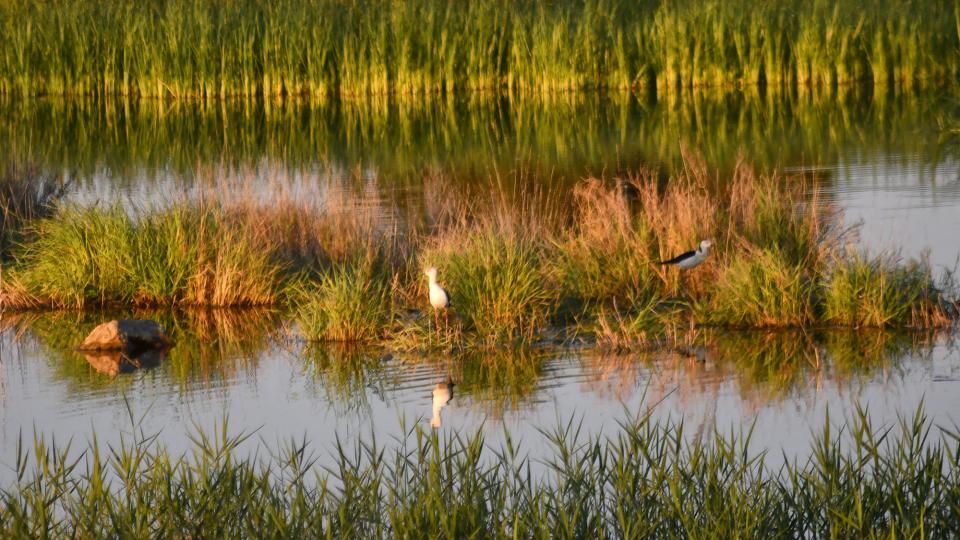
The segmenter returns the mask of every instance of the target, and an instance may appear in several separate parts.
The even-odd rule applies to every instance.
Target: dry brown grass
[[[276,166],[269,166],[265,179],[250,171],[233,176],[228,180],[208,173],[200,188],[199,199],[206,204],[215,205],[223,211],[227,221],[270,250],[275,258],[295,267],[319,268],[373,253],[396,259],[404,258],[404,238],[410,232],[405,229],[396,206],[383,198],[373,180],[363,180],[357,171],[346,177],[329,168],[321,172],[290,177]]]

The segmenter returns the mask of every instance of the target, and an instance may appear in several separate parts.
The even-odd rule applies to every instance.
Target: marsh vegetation
[[[10,537],[433,536],[599,537],[604,536],[956,536],[960,453],[950,413],[956,409],[955,333],[960,289],[949,266],[953,247],[937,246],[935,266],[919,249],[936,243],[913,228],[908,251],[868,249],[832,192],[869,183],[876,194],[897,174],[931,200],[908,202],[917,217],[953,203],[960,138],[960,2],[928,0],[782,3],[560,0],[555,2],[160,0],[136,3],[29,0],[0,4],[0,41],[0,198],[0,432],[0,463],[0,532]],[[93,325],[116,316],[160,321],[177,345],[130,373],[72,350]],[[434,323],[423,270],[434,265],[453,303],[450,325]],[[705,263],[687,272],[657,264],[710,238],[714,246]],[[208,423],[226,410],[239,431]],[[441,421],[434,388],[446,384]]]
[[[461,191],[441,176],[425,179],[427,214],[408,214],[377,197],[347,188],[309,197],[276,187],[254,192],[249,183],[211,178],[200,191],[155,207],[62,206],[51,216],[29,220],[5,270],[1,297],[7,309],[80,308],[107,306],[282,307],[294,311],[303,334],[311,339],[349,341],[392,340],[398,348],[532,342],[549,335],[560,341],[586,339],[616,346],[655,346],[689,326],[748,327],[801,327],[822,326],[932,328],[948,326],[957,318],[957,288],[949,272],[938,277],[924,260],[901,260],[895,253],[869,254],[855,247],[840,214],[816,200],[815,179],[758,173],[742,163],[728,177],[709,171],[696,155],[688,155],[685,168],[663,183],[651,172],[638,171],[627,177],[582,180],[569,195],[544,189],[510,191],[492,184]],[[436,265],[456,307],[453,329],[435,333],[430,330],[423,268]],[[705,264],[689,272],[656,264],[696,245],[702,238],[713,238],[715,249]]]
[[[0,11],[0,40],[8,44],[0,58],[0,93],[16,95],[123,95],[206,100],[234,96],[341,98],[362,95],[413,95],[503,90],[527,94],[589,89],[655,88],[661,94],[702,87],[759,87],[778,92],[797,87],[829,92],[854,82],[864,82],[882,90],[956,79],[960,62],[957,55],[960,8],[956,2],[865,0],[840,4],[823,1],[768,4],[742,0],[731,2],[692,2],[573,0],[554,2],[472,2],[456,5],[430,0],[402,2],[343,2],[339,0],[210,2],[191,0],[154,0],[143,6],[98,2],[33,0],[6,4]]]
[[[118,444],[103,448],[95,437],[80,457],[72,457],[68,447],[39,435],[17,447],[16,481],[3,489],[0,527],[7,536],[84,538],[111,535],[145,537],[219,536],[404,537],[409,535],[546,537],[577,538],[613,535],[712,537],[789,535],[799,537],[917,535],[951,536],[957,532],[956,502],[960,464],[955,431],[934,428],[921,410],[890,428],[875,426],[861,409],[836,436],[828,423],[812,445],[809,459],[790,461],[778,468],[768,465],[766,456],[749,452],[750,428],[731,434],[712,433],[689,441],[683,423],[651,421],[644,413],[622,419],[620,433],[607,437],[584,436],[576,419],[540,433],[550,450],[543,462],[529,461],[521,444],[508,437],[503,447],[489,447],[480,432],[440,434],[414,427],[387,447],[373,436],[369,443],[337,442],[329,468],[320,469],[314,449],[305,441],[293,441],[250,454],[241,452],[252,434],[231,431],[225,422],[214,431],[194,433],[192,451],[178,457],[153,444],[153,436],[137,430]]]

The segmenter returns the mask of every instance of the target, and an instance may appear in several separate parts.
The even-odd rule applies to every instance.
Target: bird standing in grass
[[[451,305],[448,294],[437,282],[437,268],[431,267],[424,272],[429,278],[429,297],[430,303],[434,310],[437,331],[439,334],[439,310],[443,309],[445,316],[446,329],[449,329],[449,313],[448,309]]]
[[[702,240],[699,245],[698,249],[686,252],[671,259],[659,262],[659,264],[666,265],[674,265],[682,269],[691,269],[701,264],[706,258],[712,245],[712,240]]]

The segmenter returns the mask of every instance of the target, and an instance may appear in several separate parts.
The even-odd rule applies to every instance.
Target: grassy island
[[[816,182],[806,178],[756,174],[745,164],[723,179],[690,156],[686,168],[665,181],[641,170],[627,178],[584,180],[570,192],[508,191],[487,186],[470,193],[454,190],[444,178],[426,178],[425,210],[417,215],[390,206],[377,196],[345,188],[317,198],[297,196],[281,189],[255,193],[236,185],[213,185],[207,194],[147,209],[104,205],[27,209],[5,260],[0,298],[7,309],[118,307],[281,307],[290,310],[308,340],[386,341],[400,348],[585,339],[618,347],[647,346],[699,326],[734,328],[884,327],[926,329],[950,326],[957,318],[957,287],[948,271],[939,278],[924,260],[904,260],[894,254],[868,254],[854,247],[838,212],[818,200]],[[451,327],[437,331],[426,299],[424,267],[436,266],[455,306]],[[706,237],[715,244],[705,263],[689,272],[657,263],[696,246]],[[44,192],[23,180],[20,191]]]

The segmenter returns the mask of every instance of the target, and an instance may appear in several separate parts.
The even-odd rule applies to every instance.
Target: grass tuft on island
[[[24,220],[0,282],[0,301],[6,310],[115,306],[276,306],[290,309],[307,339],[337,341],[386,341],[405,348],[534,342],[550,335],[622,345],[654,344],[690,325],[745,328],[837,326],[848,327],[936,328],[952,325],[958,319],[958,286],[949,271],[937,278],[927,260],[905,260],[893,254],[870,255],[854,248],[838,212],[818,200],[816,183],[804,177],[760,176],[742,163],[727,179],[712,175],[696,157],[688,155],[685,167],[662,184],[654,173],[640,171],[626,178],[583,180],[566,200],[561,193],[509,192],[499,184],[471,192],[455,192],[443,178],[427,178],[423,214],[386,206],[375,194],[341,185],[305,194],[279,189],[213,185],[213,189],[151,208],[62,205],[51,214]],[[433,328],[423,269],[435,265],[452,301],[451,330]],[[694,247],[706,237],[715,245],[706,263],[688,272],[656,263]]]
[[[508,433],[499,448],[486,443],[481,432],[460,434],[405,427],[406,437],[386,445],[372,434],[368,442],[337,441],[330,456],[317,455],[305,439],[272,447],[258,446],[249,433],[233,434],[225,421],[211,431],[195,431],[192,451],[175,456],[139,428],[105,448],[95,435],[82,451],[35,434],[32,447],[19,441],[13,479],[1,490],[0,532],[10,538],[191,537],[550,537],[571,538],[672,536],[695,537],[951,537],[960,534],[957,503],[960,457],[955,430],[936,429],[921,409],[892,426],[872,424],[864,408],[839,430],[828,416],[810,446],[781,466],[770,466],[770,456],[751,450],[752,431],[695,436],[681,422],[655,421],[641,414],[621,420],[619,432],[609,436],[584,436],[575,419],[542,432],[546,459],[534,461]]]

